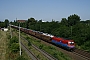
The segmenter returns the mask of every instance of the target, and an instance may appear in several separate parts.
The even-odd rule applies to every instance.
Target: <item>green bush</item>
[[[49,49],[57,50],[53,47],[51,46],[48,46],[48,50]]]
[[[17,53],[19,50],[19,45],[18,41],[19,41],[17,37],[15,36],[10,39],[8,48],[12,51],[10,52]]]
[[[28,42],[28,46],[31,46],[31,42],[29,40]]]
[[[10,47],[11,51],[12,52],[17,53],[19,50],[19,44],[17,43],[13,43],[13,45],[12,43]]]
[[[40,45],[39,48],[41,49],[45,46],[42,45]]]
[[[11,38],[10,41],[11,45],[13,43],[18,43],[19,41],[17,37],[15,36]]]
[[[17,57],[15,60],[29,60],[27,59],[22,56]]]
[[[8,35],[7,38],[10,39],[11,37],[11,35]]]
[[[27,40],[31,38],[27,36],[26,38]]]

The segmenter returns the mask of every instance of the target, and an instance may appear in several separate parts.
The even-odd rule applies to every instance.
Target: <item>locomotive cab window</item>
[[[74,45],[74,42],[68,42],[68,44],[73,45]]]

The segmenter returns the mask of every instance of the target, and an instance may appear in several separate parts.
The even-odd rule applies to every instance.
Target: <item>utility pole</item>
[[[19,24],[19,39],[20,51],[20,57],[21,55],[21,46],[20,35],[20,22]]]
[[[72,37],[72,25],[71,27],[71,39]]]
[[[11,28],[11,24],[9,24],[10,25],[10,29],[11,39],[12,37],[12,33]]]
[[[40,26],[40,32],[41,30],[41,24]]]
[[[17,17],[16,20],[17,22]]]

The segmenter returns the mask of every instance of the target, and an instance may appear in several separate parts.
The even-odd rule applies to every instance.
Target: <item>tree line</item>
[[[6,18],[4,22],[2,21],[0,21],[0,27],[3,28],[7,28],[9,25],[9,20],[7,19]]]
[[[46,21],[48,22],[44,22],[41,20],[36,20],[33,18],[29,18],[26,22],[22,23],[20,23],[21,27],[22,27],[35,30],[37,31],[41,31],[42,32],[51,34],[56,36],[59,37],[67,38],[72,39],[75,41],[76,45],[78,48],[86,50],[90,52],[90,20],[81,21],[80,16],[76,15],[78,14],[74,14],[72,15],[71,15],[66,18],[62,18],[62,20],[60,21],[56,21],[52,19],[52,21],[50,22]],[[11,24],[19,26],[19,22],[15,21],[13,22],[11,22]]]

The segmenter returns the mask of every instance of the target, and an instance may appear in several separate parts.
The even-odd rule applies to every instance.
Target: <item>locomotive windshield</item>
[[[71,45],[74,45],[74,42],[67,42]]]

